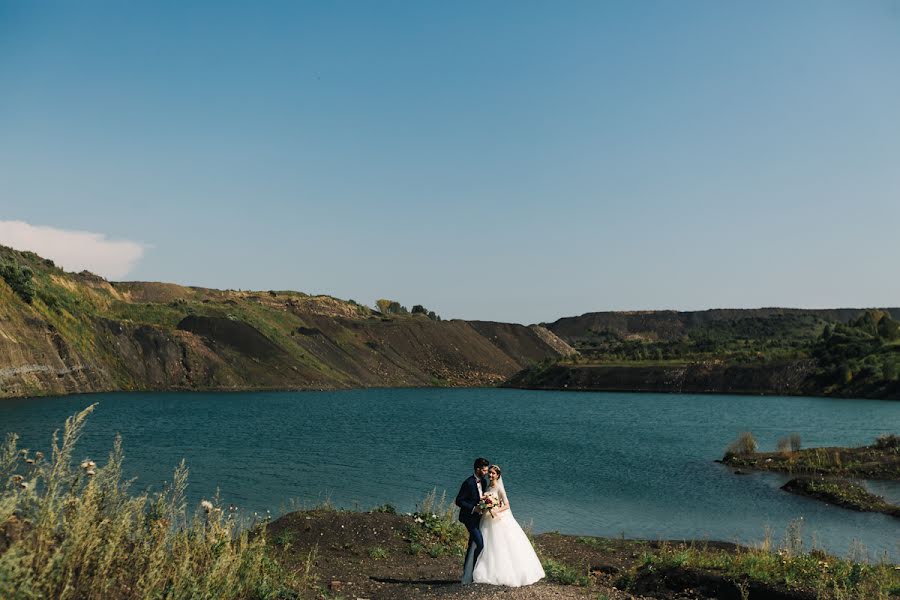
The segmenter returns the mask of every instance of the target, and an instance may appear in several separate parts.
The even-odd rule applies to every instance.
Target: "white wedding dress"
[[[495,511],[495,517],[486,512],[482,516],[480,527],[484,542],[484,547],[474,568],[473,578],[475,583],[479,583],[517,587],[533,584],[546,576],[542,566],[527,536],[514,518],[510,510],[499,512]],[[495,485],[487,489],[485,493],[496,494],[505,507],[509,505],[501,477]]]

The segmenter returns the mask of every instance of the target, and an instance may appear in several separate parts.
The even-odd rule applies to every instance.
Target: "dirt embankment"
[[[295,292],[233,292],[155,283],[112,284],[95,276],[69,274],[21,253],[14,258],[34,268],[36,295],[29,304],[0,279],[0,398],[120,390],[196,390],[333,389],[357,387],[482,386],[499,384],[529,364],[566,353],[565,344],[551,334],[521,325],[491,322],[437,321],[421,316],[386,317],[356,303]]]
[[[658,392],[663,393],[723,393],[746,394],[777,394],[788,395],[809,393],[805,383],[816,367],[813,360],[799,360],[755,365],[730,365],[714,362],[693,364],[681,366],[652,366],[564,365],[560,364],[523,371],[509,380],[506,386],[534,389]]]
[[[449,598],[522,600],[607,598],[613,600],[657,598],[661,600],[694,599],[810,600],[816,596],[802,589],[789,589],[780,584],[736,581],[718,572],[688,568],[657,568],[644,566],[646,554],[691,548],[690,542],[674,542],[612,539],[546,533],[533,536],[534,546],[545,567],[547,577],[533,586],[514,588],[474,584],[466,587],[460,584],[463,559],[460,554],[426,542],[421,533],[424,526],[413,516],[380,512],[364,513],[330,510],[314,510],[287,514],[267,526],[267,537],[274,546],[276,558],[289,568],[312,574],[309,598],[349,597],[375,600]],[[717,542],[702,542],[704,550],[735,553],[746,550],[733,544]]]

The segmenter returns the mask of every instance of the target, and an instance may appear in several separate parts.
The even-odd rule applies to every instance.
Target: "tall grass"
[[[17,435],[10,434],[0,452],[0,580],[0,598],[170,599],[191,598],[293,598],[306,585],[305,575],[287,572],[271,557],[263,530],[250,531],[237,525],[234,517],[225,515],[216,501],[205,501],[189,515],[184,494],[189,473],[183,462],[175,471],[172,483],[156,493],[129,494],[129,482],[122,479],[123,446],[118,435],[106,464],[100,467],[88,459],[73,465],[73,451],[93,405],[66,420],[60,444],[58,432],[53,434],[51,458],[17,448]]]
[[[757,548],[740,548],[736,551],[710,548],[703,544],[666,545],[655,551],[648,551],[643,554],[638,566],[694,568],[719,572],[741,586],[753,581],[784,586],[791,589],[814,590],[817,598],[833,600],[888,600],[900,593],[900,571],[884,556],[879,562],[872,562],[865,548],[857,543],[846,559],[831,556],[817,549],[805,552],[801,534],[802,521],[790,522],[783,539],[774,551],[770,531],[766,531],[765,539]]]
[[[438,499],[436,487],[417,506],[417,510],[413,515],[414,519],[412,524],[407,527],[406,534],[410,542],[410,554],[416,555],[425,550],[434,558],[444,555],[464,556],[467,545],[468,534],[464,526],[457,520],[458,510],[456,506],[448,500],[445,490]]]
[[[758,445],[751,432],[742,432],[726,449],[726,455],[750,455],[756,452]]]

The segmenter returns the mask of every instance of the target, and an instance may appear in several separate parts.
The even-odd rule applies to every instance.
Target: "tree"
[[[885,314],[878,323],[878,335],[883,339],[892,341],[900,339],[900,323]]]
[[[376,305],[381,313],[386,314],[408,314],[408,310],[397,302],[386,299],[380,299],[376,301]]]

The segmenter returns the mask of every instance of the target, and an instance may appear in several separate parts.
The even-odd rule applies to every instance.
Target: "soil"
[[[521,588],[481,585],[460,585],[463,557],[450,554],[433,556],[426,551],[413,554],[409,531],[417,526],[412,516],[378,512],[364,513],[330,510],[292,512],[269,524],[267,536],[275,549],[277,559],[289,569],[304,572],[309,561],[312,582],[304,598],[412,599],[449,598],[517,600],[603,598],[614,600],[652,598],[668,600],[741,598],[739,586],[717,574],[692,569],[632,570],[640,562],[643,553],[664,544],[674,545],[690,543],[685,541],[650,541],[571,536],[545,532],[532,537],[535,547],[542,560],[552,559],[571,567],[574,572],[587,576],[582,585],[564,585],[546,580]],[[805,600],[812,597],[801,592],[756,584],[748,588],[752,600]],[[734,544],[708,542],[709,547],[738,550]]]

